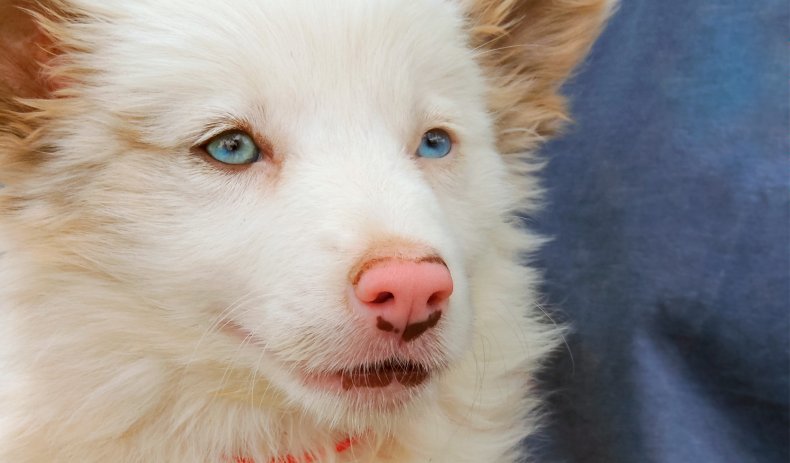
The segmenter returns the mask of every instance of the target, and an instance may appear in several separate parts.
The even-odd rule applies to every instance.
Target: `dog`
[[[538,271],[523,264],[544,239],[525,229],[517,217],[540,207],[538,145],[558,131],[568,116],[559,88],[586,54],[614,6],[611,0],[220,0],[205,2],[178,0],[2,0],[0,8],[0,294],[0,463],[111,462],[515,462],[527,457],[521,441],[538,426],[539,395],[535,390],[535,373],[560,343],[563,328],[552,323],[539,308]]]

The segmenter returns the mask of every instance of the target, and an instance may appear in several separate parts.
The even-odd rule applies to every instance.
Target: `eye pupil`
[[[238,134],[229,139],[223,141],[222,145],[223,149],[225,149],[228,151],[237,151],[239,147],[240,143]]]

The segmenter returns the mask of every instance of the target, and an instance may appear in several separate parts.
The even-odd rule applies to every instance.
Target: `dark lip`
[[[391,358],[381,361],[363,365],[349,369],[345,369],[336,373],[344,390],[349,390],[353,388],[379,388],[388,386],[394,381],[407,388],[419,386],[431,376],[432,370],[419,363],[403,359]]]

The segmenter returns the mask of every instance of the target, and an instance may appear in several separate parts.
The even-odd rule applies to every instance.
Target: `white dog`
[[[540,202],[532,150],[567,118],[558,88],[587,51],[613,6],[606,0],[41,0],[2,0],[0,8],[0,218],[0,463],[259,462],[514,462],[523,457],[520,442],[536,426],[533,375],[558,342],[560,331],[540,311],[535,293],[536,272],[519,264],[542,240],[519,227],[515,212]]]

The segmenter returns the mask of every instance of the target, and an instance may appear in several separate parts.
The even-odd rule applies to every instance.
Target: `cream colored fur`
[[[519,443],[536,427],[535,371],[560,341],[561,331],[540,311],[536,271],[521,265],[542,240],[519,226],[514,213],[540,202],[531,152],[566,116],[557,88],[588,49],[612,6],[607,1],[293,0],[178,0],[5,2],[0,12],[23,6],[34,11],[39,35],[1,23],[6,54],[0,99],[0,240],[4,253],[0,260],[0,463],[225,462],[238,455],[267,463],[273,458],[312,451],[323,461],[396,462],[515,462],[524,456]],[[391,241],[413,242],[436,249],[449,265],[456,287],[436,345],[422,347],[442,371],[405,406],[387,410],[308,389],[294,375],[294,369],[323,370],[342,367],[366,341],[355,337],[343,299],[349,271],[370,248]],[[222,129],[240,125],[268,142],[271,157],[242,171],[226,171],[203,158],[194,148]],[[456,138],[456,152],[444,159],[416,159],[412,154],[423,132],[437,126],[449,128]],[[221,329],[230,318],[263,342],[239,341]],[[48,54],[33,75],[24,51],[44,47]],[[332,446],[349,434],[358,438],[352,450],[336,456]]]

